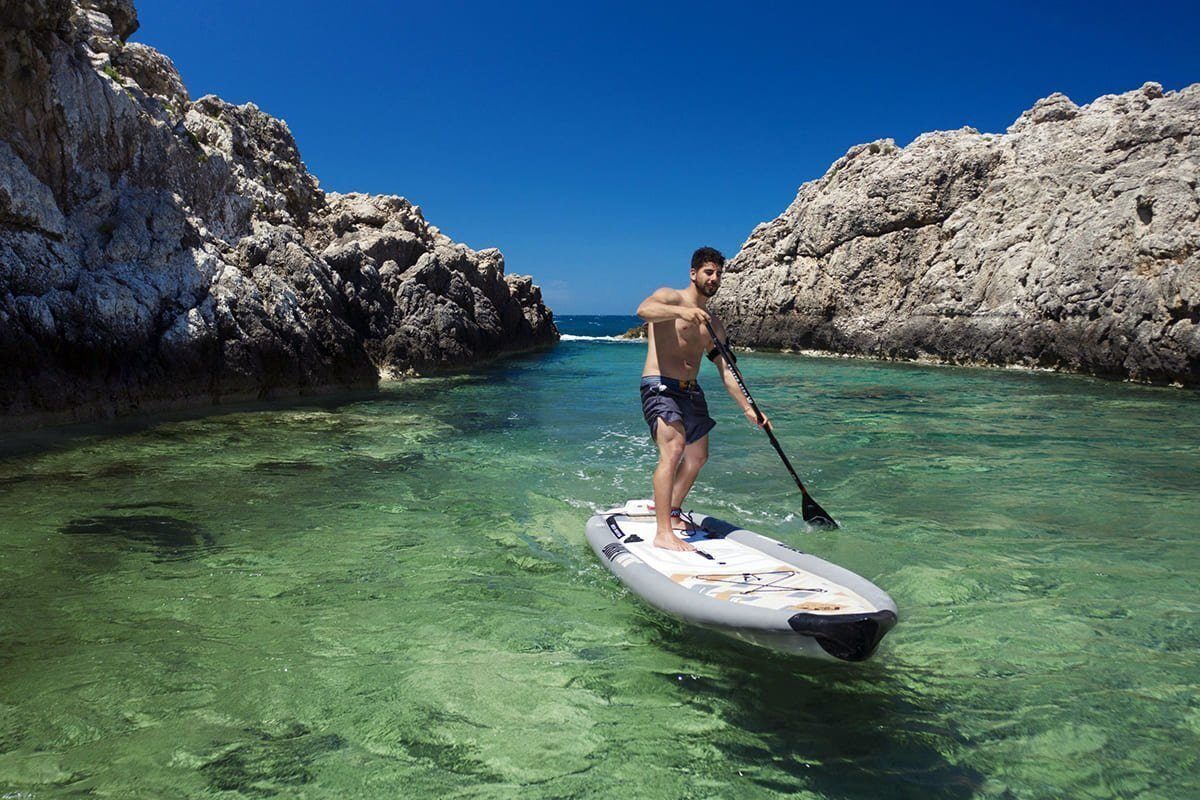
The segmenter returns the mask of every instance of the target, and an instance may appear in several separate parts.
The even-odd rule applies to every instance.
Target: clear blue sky
[[[732,257],[755,225],[783,212],[801,183],[816,178],[853,144],[890,136],[903,146],[923,131],[968,126],[999,133],[1038,98],[1060,90],[1080,104],[1154,80],[1173,90],[1200,80],[1200,3],[825,3],[771,2],[714,3],[412,2],[280,2],[139,0],[140,30],[133,36],[173,58],[193,98],[212,92],[235,104],[250,101],[289,123],[308,168],[327,190],[400,194],[421,206],[430,222],[475,249],[497,245],[505,252],[508,272],[533,274],[556,313],[627,313],[657,285],[684,285],[691,250],[709,243]]]

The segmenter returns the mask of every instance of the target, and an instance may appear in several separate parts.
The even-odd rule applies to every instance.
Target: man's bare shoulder
[[[685,296],[682,291],[674,288],[664,286],[655,290],[647,299],[672,305],[682,305],[685,301]]]
[[[641,302],[637,310],[637,315],[648,322],[655,324],[674,318],[677,314],[677,309],[688,305],[686,296],[682,291],[662,286]]]

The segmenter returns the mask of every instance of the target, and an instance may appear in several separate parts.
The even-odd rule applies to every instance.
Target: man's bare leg
[[[681,508],[708,456],[708,434],[695,442],[686,445],[684,449],[682,459],[676,472],[672,488],[672,508]],[[675,530],[688,530],[688,525],[683,519],[673,519]]]
[[[659,450],[660,457],[653,478],[656,526],[655,546],[670,550],[687,551],[696,550],[692,545],[679,539],[673,532],[670,515],[673,487],[685,450],[685,435],[682,423],[678,422],[669,423],[659,418],[656,427],[655,440]]]

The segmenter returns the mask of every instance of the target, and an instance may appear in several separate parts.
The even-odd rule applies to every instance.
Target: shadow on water
[[[460,435],[469,435],[488,432],[497,428],[501,423],[501,417],[494,411],[460,410],[455,411],[452,415],[446,417],[441,421],[453,426]]]
[[[453,427],[462,436],[490,433],[501,430],[512,430],[533,428],[540,423],[534,418],[521,414],[514,409],[507,407],[501,408],[497,407],[487,411],[467,410],[460,409],[442,419],[444,423]]]
[[[105,506],[106,509],[115,511],[130,510],[139,510],[149,508],[170,508],[185,509],[193,507],[190,504],[182,502],[172,501],[151,501],[145,502],[110,504]]]
[[[699,660],[713,668],[683,681],[676,672],[662,675],[688,697],[685,701],[710,712],[717,710],[726,722],[749,737],[716,737],[712,743],[735,763],[760,765],[765,775],[778,775],[780,779],[758,776],[754,781],[773,791],[788,792],[807,789],[828,797],[875,799],[880,798],[959,800],[976,796],[987,776],[949,760],[943,753],[968,746],[965,739],[909,688],[898,684],[878,664],[840,665],[779,655],[711,632],[658,619],[659,646],[691,661]],[[789,784],[778,771],[795,781]]]
[[[149,551],[157,563],[185,560],[215,547],[216,541],[212,534],[196,523],[163,514],[102,514],[72,519],[59,528],[59,533],[94,544],[79,554],[89,561],[110,561],[116,549]],[[182,504],[146,504],[111,505],[109,510],[138,510],[167,507],[181,507]]]
[[[278,732],[250,729],[244,731],[249,735],[246,740],[223,750],[200,766],[199,770],[211,787],[218,791],[234,791],[246,796],[264,797],[292,793],[314,780],[313,763],[321,757],[346,747],[345,740],[334,734],[317,734],[302,724],[293,723],[287,728]]]
[[[145,468],[138,463],[126,461],[117,461],[103,466],[92,472],[73,470],[63,470],[47,472],[24,472],[0,477],[0,489],[11,487],[19,487],[32,484],[75,483],[83,480],[112,478],[123,479],[137,476],[145,472]]]
[[[851,401],[877,401],[886,402],[921,401],[928,399],[923,395],[886,388],[872,387],[849,392],[844,392],[828,395],[829,399]]]
[[[262,473],[278,475],[291,475],[309,472],[321,471],[324,467],[311,461],[299,460],[268,460],[258,462],[251,467],[251,471]]]
[[[88,473],[76,471],[57,471],[41,473],[32,472],[0,477],[0,489],[11,487],[20,487],[25,485],[40,484],[45,485],[55,483],[73,483],[89,478]]]
[[[337,463],[337,468],[350,473],[363,472],[388,476],[409,471],[419,467],[426,461],[425,453],[415,452],[405,452],[379,457],[366,454],[356,454]]]

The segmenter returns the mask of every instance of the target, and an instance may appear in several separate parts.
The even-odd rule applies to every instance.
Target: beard
[[[710,298],[714,296],[720,287],[720,283],[718,282],[714,284],[711,290],[699,281],[694,280],[693,284],[697,291],[706,298]]]

